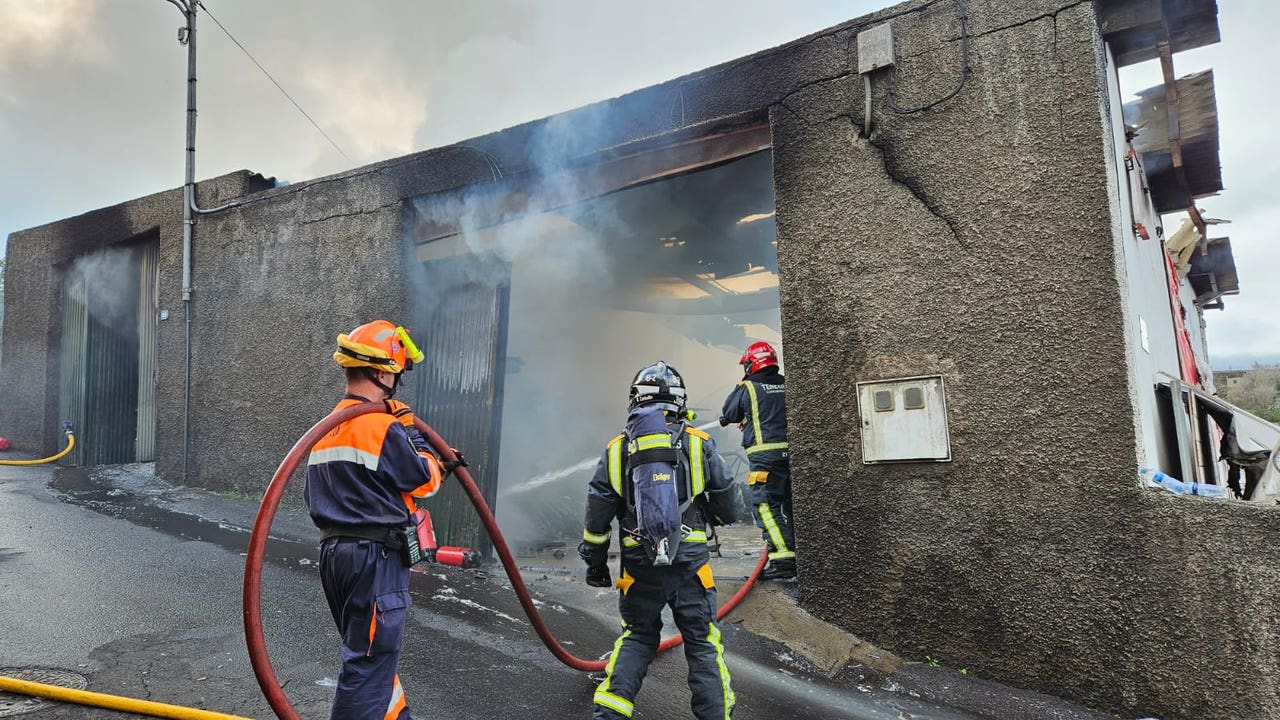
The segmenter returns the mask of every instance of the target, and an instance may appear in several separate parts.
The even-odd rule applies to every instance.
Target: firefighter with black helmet
[[[410,715],[397,671],[406,614],[410,605],[408,563],[401,551],[403,530],[416,509],[415,500],[435,495],[450,464],[439,461],[415,427],[413,413],[406,404],[391,399],[408,369],[425,359],[403,328],[379,319],[338,336],[334,359],[346,374],[346,393],[335,410],[372,401],[385,403],[387,412],[361,415],[339,425],[314,445],[307,463],[304,497],[311,517],[321,531],[320,574],[325,595],[341,637],[342,666],[330,718],[346,720],[408,720]]]
[[[594,720],[632,717],[635,699],[660,642],[663,608],[669,606],[684,639],[693,714],[700,720],[730,718],[735,701],[715,616],[717,603],[707,544],[707,526],[728,524],[736,520],[732,477],[708,435],[686,424],[686,390],[679,372],[662,361],[641,368],[631,383],[628,421],[660,411],[666,429],[637,438],[623,432],[607,444],[588,489],[583,540],[578,551],[588,566],[587,583],[598,588],[611,585],[608,556],[615,519],[619,527],[621,569],[616,583],[623,629],[610,656],[605,677],[594,694]],[[640,527],[646,523],[638,517],[636,494],[643,491],[634,473],[639,463],[661,466],[669,461],[674,482],[668,482],[678,502],[678,529],[667,558],[658,559]]]
[[[788,580],[796,577],[796,552],[792,515],[792,499],[786,414],[785,379],[780,371],[776,351],[768,342],[757,342],[750,345],[739,360],[745,376],[725,401],[720,420],[722,426],[737,422],[743,431],[743,445],[749,464],[748,485],[756,524],[762,529],[770,560],[760,576],[767,580]]]

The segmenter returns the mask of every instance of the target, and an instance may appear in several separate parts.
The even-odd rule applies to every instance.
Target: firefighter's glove
[[[612,581],[610,572],[607,565],[597,567],[588,567],[586,574],[586,584],[593,587],[602,588],[607,588],[612,586]]]
[[[579,557],[587,564],[586,581],[588,585],[595,587],[608,587],[612,584],[608,565],[608,549],[607,545],[589,543],[584,541],[578,547]]]
[[[469,463],[461,452],[455,448],[451,448],[456,457],[455,460],[442,461],[442,466],[446,473],[451,473],[460,467],[469,467]]]
[[[590,566],[607,566],[608,545],[599,544],[595,544],[584,541],[578,545],[578,553],[583,562]]]

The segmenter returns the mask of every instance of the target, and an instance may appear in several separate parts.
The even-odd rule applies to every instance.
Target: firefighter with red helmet
[[[346,375],[346,393],[335,409],[370,402],[385,402],[387,412],[362,415],[342,423],[316,443],[308,459],[304,496],[311,517],[321,531],[320,578],[334,620],[341,635],[342,667],[331,713],[334,720],[408,720],[410,715],[397,672],[406,615],[410,606],[408,561],[401,551],[404,530],[416,508],[415,501],[435,494],[451,465],[440,461],[414,426],[414,415],[407,405],[392,399],[405,373],[424,358],[403,328],[379,319],[338,336],[334,358]]]
[[[762,530],[768,549],[768,562],[760,577],[767,580],[788,580],[796,577],[796,553],[792,514],[791,477],[789,463],[784,376],[780,372],[776,351],[768,342],[757,342],[749,346],[739,361],[744,373],[743,379],[725,401],[720,420],[722,426],[737,422],[743,431],[742,443],[749,462],[748,486],[756,523]]]
[[[604,678],[594,694],[593,720],[616,720],[633,717],[635,699],[660,643],[664,608],[669,607],[684,640],[693,715],[700,720],[731,718],[735,698],[715,617],[717,606],[706,528],[736,521],[734,481],[708,434],[686,425],[686,390],[680,373],[662,361],[642,367],[631,382],[629,413],[660,411],[658,432],[628,441],[628,433],[620,434],[607,444],[588,488],[583,537],[578,553],[588,566],[586,583],[599,588],[611,585],[608,557],[613,523],[619,524],[620,572],[616,583],[623,630],[611,653]],[[641,491],[632,473],[654,459],[671,463],[672,474],[655,480],[672,487],[679,523],[667,563],[659,562],[646,546],[637,496]]]

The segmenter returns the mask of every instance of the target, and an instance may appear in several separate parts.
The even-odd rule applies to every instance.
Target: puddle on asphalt
[[[80,467],[62,467],[56,469],[49,486],[64,501],[85,507],[104,515],[121,519],[183,539],[213,543],[229,551],[244,554],[247,550],[251,530],[226,521],[214,521],[154,504],[155,500],[124,489],[113,487],[95,478]],[[293,569],[315,567],[318,550],[313,544],[268,538],[266,559],[274,564]]]

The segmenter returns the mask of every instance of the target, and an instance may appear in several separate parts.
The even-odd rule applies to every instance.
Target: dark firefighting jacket
[[[389,413],[369,413],[344,422],[320,439],[313,448],[308,460],[304,492],[304,498],[313,521],[322,531],[360,526],[401,527],[409,523],[409,516],[416,509],[415,498],[426,498],[438,491],[442,481],[441,465],[433,454],[415,448],[408,429]],[[364,398],[347,395],[334,410],[366,402]]]
[[[787,450],[787,427],[784,377],[776,367],[768,367],[743,379],[725,401],[721,414],[726,421],[743,424],[743,437],[742,444],[748,456],[760,453],[775,453]]]
[[[737,503],[732,490],[734,481],[723,460],[716,451],[714,442],[705,432],[686,426],[680,448],[678,495],[683,505],[692,490],[693,498],[681,520],[692,531],[685,535],[672,559],[673,563],[706,561],[708,557],[706,525],[725,525],[735,521]],[[636,529],[636,518],[630,478],[627,474],[626,437],[621,434],[607,444],[588,488],[583,538],[586,543],[607,548],[612,536],[612,525],[615,520],[619,522],[622,551],[625,559],[648,562],[647,556],[639,541],[627,531]]]

